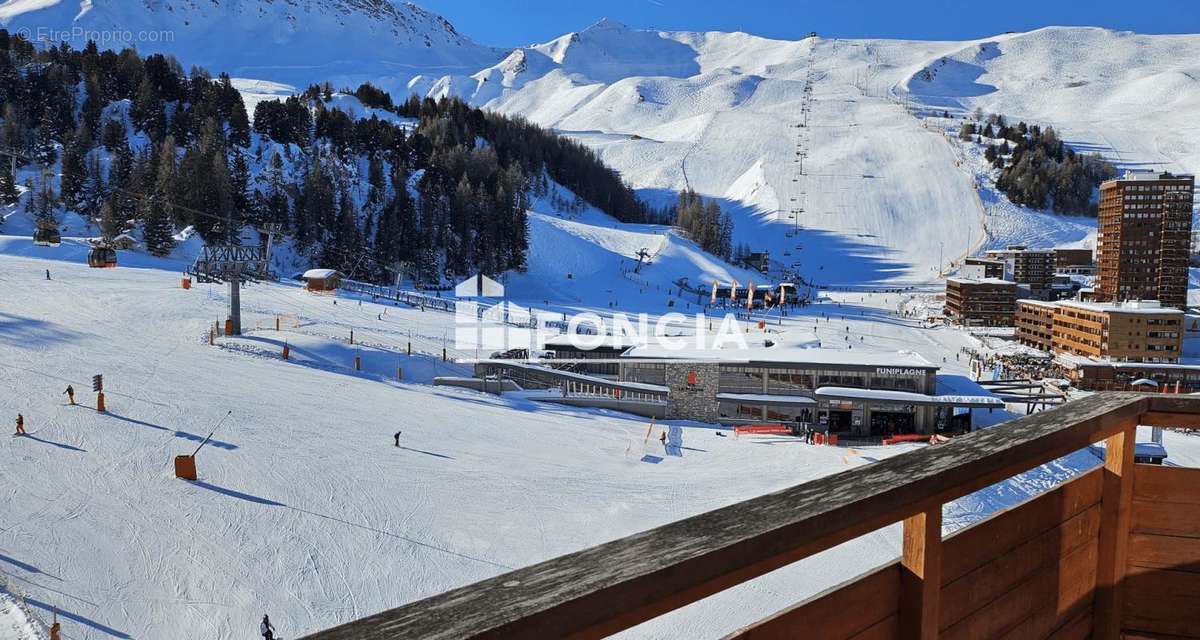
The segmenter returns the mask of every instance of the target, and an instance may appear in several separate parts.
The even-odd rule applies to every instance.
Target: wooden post
[[[1093,637],[1097,640],[1117,640],[1121,637],[1122,597],[1122,584],[1125,577],[1131,522],[1136,424],[1131,424],[1123,431],[1107,439],[1103,479],[1097,574],[1094,606]]]
[[[282,357],[285,361],[289,360],[290,350],[289,346],[285,341],[285,345],[283,346]]]
[[[361,356],[356,354],[354,357],[354,366],[356,371],[361,370]]]
[[[215,333],[214,329],[210,328],[209,335],[209,345],[211,346],[215,344]]]
[[[280,329],[280,318],[277,316],[275,319],[275,330],[277,333]]]
[[[350,346],[354,344],[354,334],[353,330],[350,330],[349,342]]]
[[[942,508],[941,504],[903,520],[903,544],[901,564],[901,585],[899,609],[900,637],[909,640],[936,640],[939,630],[939,598],[941,589],[942,517]]]
[[[105,397],[103,392],[98,392],[97,396],[96,407],[97,411],[102,413],[106,412]]]
[[[444,363],[447,359],[447,351],[445,347],[444,347],[442,351],[442,360]]]
[[[397,378],[398,382],[403,380],[402,373],[402,369],[401,367],[397,367]]]
[[[410,356],[412,355],[412,349],[411,342],[410,340],[407,344],[407,355]]]

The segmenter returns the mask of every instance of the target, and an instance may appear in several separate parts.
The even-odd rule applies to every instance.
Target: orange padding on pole
[[[175,470],[175,474],[177,478],[194,481],[197,480],[197,474],[194,456],[180,455],[175,457],[174,462]]]

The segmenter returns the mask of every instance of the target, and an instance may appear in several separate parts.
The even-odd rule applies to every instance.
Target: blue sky
[[[929,39],[971,39],[1009,31],[1023,31],[1050,25],[1087,25],[1149,33],[1200,33],[1200,0],[1154,0],[1139,2],[1108,0],[1005,0],[999,3],[985,0],[690,0],[414,0],[418,4],[447,18],[462,32],[482,44],[512,46],[542,42],[585,27],[606,16],[636,28],[652,27],[667,30],[739,30],[768,37],[796,39],[814,30],[824,36]]]

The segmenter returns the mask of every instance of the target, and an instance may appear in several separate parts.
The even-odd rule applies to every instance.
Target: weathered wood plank
[[[996,555],[991,561],[943,587],[942,594],[941,628],[947,628],[974,612],[980,610],[1036,573],[1045,570],[1056,569],[1060,560],[1079,547],[1097,543],[1100,518],[1100,506],[1095,504],[1088,509],[1056,527],[1015,548],[1007,550],[997,549]],[[946,557],[954,553],[953,548],[947,544]]]
[[[1063,523],[1100,502],[1102,483],[1102,472],[1098,469],[1081,475],[1054,489],[1023,503],[1011,507],[965,529],[956,532],[945,539],[946,550],[943,561],[943,584],[947,585],[1001,555],[1048,531],[1055,529]]]
[[[1135,489],[1135,498],[1133,502],[1132,529],[1133,533],[1140,533],[1200,538],[1200,504],[1194,504],[1178,502],[1161,502],[1145,500],[1137,498]],[[1200,484],[1194,486],[1188,491],[1200,494]]]
[[[900,584],[900,569],[898,563],[892,563],[863,576],[823,592],[801,603],[777,613],[770,617],[727,636],[727,640],[761,640],[790,639],[802,635],[829,640],[856,638],[881,622],[891,618],[894,627],[898,607]]]
[[[1200,485],[1200,468],[1173,467],[1145,464],[1135,465],[1135,498],[1160,503],[1178,503],[1200,505],[1200,493],[1197,489]]]
[[[1122,626],[1128,631],[1150,635],[1163,634],[1197,638],[1200,634],[1200,573],[1165,570],[1132,571],[1126,578]]]
[[[1129,536],[1131,525],[1134,476],[1134,457],[1136,425],[1107,438],[1105,462],[1103,469],[1103,491],[1101,504],[1100,551],[1097,572],[1093,630],[1096,640],[1119,640],[1123,591],[1120,587],[1126,571]]]
[[[1130,536],[1128,555],[1128,564],[1134,566],[1168,569],[1200,573],[1200,539],[1191,537],[1169,536],[1135,533]]]
[[[977,431],[937,447],[930,447],[760,497],[505,574],[314,634],[310,638],[368,640],[404,637],[431,639],[492,638],[600,637],[614,633],[780,567],[1048,461],[1116,433],[1146,411],[1147,395],[1119,393],[1101,393],[1008,423],[1004,427]]]
[[[900,583],[899,616],[900,632],[903,637],[910,640],[936,640],[939,632],[939,602],[941,590],[942,536],[942,505],[939,504],[925,511],[906,518],[903,523],[902,555],[900,563]]]

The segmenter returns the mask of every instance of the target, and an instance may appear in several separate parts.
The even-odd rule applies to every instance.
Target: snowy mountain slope
[[[1048,29],[973,43],[810,39],[797,42],[774,41],[738,33],[649,33],[605,22],[545,44],[513,52],[505,62],[468,78],[444,78],[432,86],[432,94],[456,93],[491,109],[523,115],[592,145],[652,201],[667,204],[675,192],[688,186],[717,199],[736,213],[737,241],[771,251],[775,259],[819,283],[852,285],[897,281],[927,281],[967,253],[1016,241],[1053,246],[1087,241],[1089,223],[1013,207],[987,188],[976,194],[977,174],[963,163],[962,150],[937,127],[928,127],[900,103],[901,98],[966,112],[977,106],[1074,130],[1067,123],[1094,133],[1070,139],[1083,151],[1112,149],[1113,159],[1130,166],[1175,152],[1156,138],[1200,139],[1196,125],[1179,120],[1197,109],[1181,109],[1168,119],[1144,118],[1135,127],[1127,120],[1105,118],[1093,105],[1129,99],[1128,75],[1146,70],[1146,50],[1159,67],[1188,67],[1187,58],[1165,56],[1180,41],[1200,47],[1200,37],[1159,38],[1087,29]],[[1114,67],[1128,69],[1117,82],[1097,83],[1083,105],[1050,100],[1042,110],[1028,108],[1016,96],[1034,100],[1052,83],[1069,84],[1075,76]],[[643,76],[644,62],[630,65],[614,80],[619,58],[608,54],[607,44],[624,37],[637,50],[652,50],[647,38],[661,39],[663,67]],[[814,80],[808,127],[798,128],[805,76],[811,60]],[[1011,89],[997,93],[977,83],[987,64],[1009,72],[996,80]],[[1102,132],[1112,140],[1123,135],[1148,136],[1148,147],[1091,144]],[[1160,105],[1147,101],[1141,113],[1163,111],[1200,99],[1200,88]],[[680,74],[675,44],[688,48],[696,67],[691,75]],[[799,237],[788,238],[791,208],[802,208]],[[1200,164],[1181,151],[1177,169],[1200,168]],[[1105,46],[1105,38],[1136,43],[1123,49]],[[804,175],[799,175],[796,150],[804,150]],[[943,98],[947,91],[957,92],[953,106]],[[1053,63],[1068,52],[1071,66]],[[1176,79],[1191,72],[1162,71]],[[595,69],[579,61],[595,59]]]
[[[1148,36],[1086,28],[1051,28],[966,42],[824,39],[772,40],[743,33],[656,32],[632,29],[607,20],[542,44],[502,51],[474,44],[439,18],[409,4],[369,1],[214,4],[180,0],[158,3],[149,11],[131,3],[98,2],[82,13],[78,2],[9,1],[0,10],[11,26],[129,24],[178,30],[177,41],[146,46],[176,53],[185,64],[200,63],[244,77],[299,86],[328,79],[340,85],[368,79],[397,94],[458,95],[487,108],[523,116],[588,143],[655,205],[666,205],[685,187],[717,199],[734,214],[736,242],[771,251],[775,261],[818,283],[849,286],[929,281],[967,253],[1016,241],[1052,245],[1086,242],[1088,225],[1011,207],[987,191],[976,193],[976,176],[941,126],[928,127],[904,105],[945,108],[958,114],[978,108],[1055,126],[1079,151],[1100,151],[1122,166],[1200,171],[1200,127],[1191,115],[1200,110],[1199,36]],[[205,36],[227,19],[246,37],[217,47]],[[810,65],[813,79],[808,127],[798,129]],[[792,208],[802,208],[799,237],[789,237]],[[248,94],[250,102],[276,92]],[[802,176],[796,151],[805,151]],[[987,224],[994,209],[1002,218]]]
[[[82,47],[89,35],[104,47],[136,46],[141,53],[171,53],[186,66],[197,65],[236,76],[266,79],[302,86],[327,79],[337,86],[356,86],[367,79],[388,90],[402,90],[417,73],[470,73],[499,61],[505,51],[479,45],[460,33],[443,18],[411,3],[388,0],[246,0],[225,3],[218,0],[7,0],[0,4],[0,25],[26,34],[34,41],[44,37]]]
[[[1012,118],[1053,125],[1070,144],[1080,150],[1101,152],[1120,166],[1195,172],[1200,169],[1200,125],[1195,116],[1200,110],[1200,35],[1149,36],[1094,28],[1046,28],[1026,33],[1001,36],[968,44],[929,63],[901,83],[900,89],[923,103],[1006,114]]]

